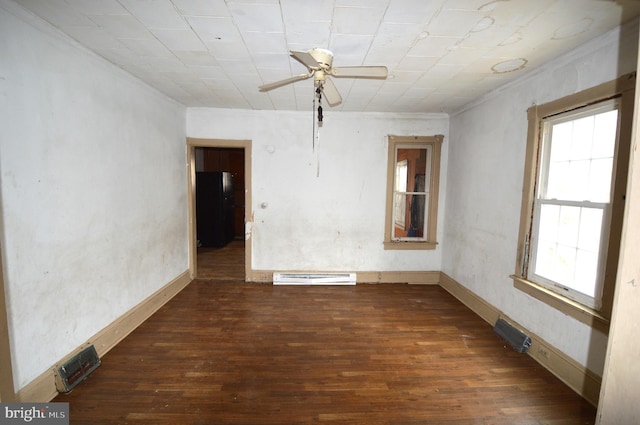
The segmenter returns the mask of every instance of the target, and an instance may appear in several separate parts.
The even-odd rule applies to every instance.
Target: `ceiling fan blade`
[[[335,77],[367,78],[386,79],[388,74],[388,69],[384,66],[354,66],[350,67],[335,67],[330,70],[330,74]]]
[[[308,74],[302,74],[295,76],[282,80],[275,82],[259,86],[259,91],[262,92],[268,91],[277,88],[281,87],[285,85],[310,78],[314,73],[310,73]]]
[[[330,78],[326,78],[322,85],[322,92],[329,106],[335,106],[341,103],[342,99],[336,87]]]
[[[313,57],[309,52],[305,51],[301,51],[291,50],[290,52],[290,56],[297,60],[311,70],[312,69],[319,69],[320,65]]]

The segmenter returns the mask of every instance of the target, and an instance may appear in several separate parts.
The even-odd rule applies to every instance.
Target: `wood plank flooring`
[[[593,424],[596,410],[529,357],[511,350],[492,330],[490,326],[438,286],[419,286],[400,284],[302,287],[197,279],[102,358],[102,365],[70,394],[57,397],[54,401],[70,402],[71,424],[271,424],[275,425],[302,424]]]
[[[199,247],[197,253],[197,277],[203,279],[245,281],[244,254],[244,240],[233,240],[223,248],[217,248]]]

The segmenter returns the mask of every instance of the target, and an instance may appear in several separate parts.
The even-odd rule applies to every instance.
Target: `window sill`
[[[384,250],[434,250],[438,244],[435,242],[430,242],[426,241],[420,242],[394,241],[384,241]]]
[[[510,276],[514,281],[514,287],[545,303],[558,310],[608,335],[610,321],[599,312],[566,298],[530,281],[515,275]]]

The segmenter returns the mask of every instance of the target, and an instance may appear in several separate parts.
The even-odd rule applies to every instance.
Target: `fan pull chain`
[[[319,143],[320,133],[319,128],[322,127],[323,119],[322,104],[321,106],[322,98],[322,86],[320,85],[316,90],[318,100],[317,117],[318,121],[317,122],[318,128],[316,133],[316,137],[314,140],[314,151],[317,155],[316,160],[317,160],[317,164],[316,177],[319,177],[320,171],[319,149],[316,153],[315,149],[316,143],[319,148]],[[315,108],[315,102],[314,104],[314,110]],[[317,138],[317,143],[315,142]]]
[[[314,113],[315,115],[316,105],[316,97],[314,94],[313,98],[312,119],[312,125],[313,129],[312,138],[312,152],[315,153],[315,148],[316,128],[316,123]]]
[[[323,111],[321,103],[322,97],[322,95],[320,91],[319,90],[318,97],[318,106],[317,110],[318,114],[318,127],[322,127],[323,121]]]

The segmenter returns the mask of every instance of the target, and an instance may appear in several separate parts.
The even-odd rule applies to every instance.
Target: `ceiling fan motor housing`
[[[314,48],[309,51],[309,53],[319,64],[321,69],[327,70],[331,68],[332,64],[333,56],[332,52],[326,49],[318,48]]]

